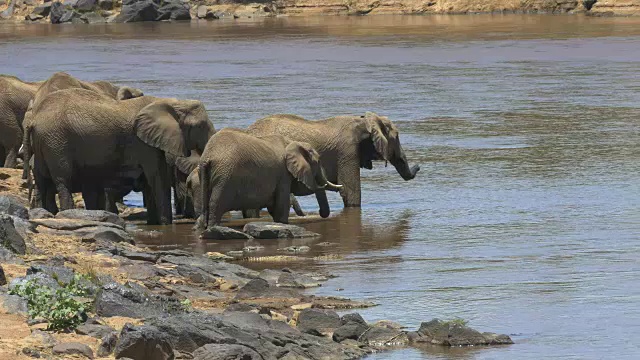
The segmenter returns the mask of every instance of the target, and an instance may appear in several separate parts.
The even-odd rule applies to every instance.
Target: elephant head
[[[364,122],[364,126],[362,129],[361,140],[359,144],[360,166],[364,168],[372,169],[372,160],[384,160],[389,162],[393,165],[404,180],[412,180],[420,169],[417,164],[410,168],[402,147],[400,142],[398,130],[392,122],[386,117],[379,116],[372,112],[367,112],[362,118]]]
[[[331,183],[326,177],[324,170],[320,162],[320,155],[310,144],[302,142],[290,142],[285,149],[285,156],[287,169],[294,178],[309,189],[313,191],[324,190],[338,191],[342,186]]]
[[[126,86],[124,86],[119,88],[116,94],[116,100],[125,100],[139,97],[144,96],[143,92],[139,89]]]
[[[162,99],[164,100],[157,100],[140,110],[134,120],[135,133],[142,141],[151,146],[162,150],[166,153],[176,156],[190,156],[190,150],[196,150],[201,153],[204,149],[209,138],[215,133],[215,129],[208,117],[205,109],[201,101],[188,100]]]

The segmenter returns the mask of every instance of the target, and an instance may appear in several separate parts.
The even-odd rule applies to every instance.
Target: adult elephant
[[[311,121],[295,115],[279,114],[266,117],[257,121],[246,130],[250,133],[256,135],[278,134],[292,140],[306,142],[312,145],[318,152],[328,180],[343,185],[340,192],[345,207],[361,207],[361,191],[360,168],[372,169],[372,160],[383,160],[391,163],[404,180],[412,180],[421,167],[416,165],[410,167],[399,138],[399,133],[396,127],[387,117],[379,116],[372,112],[368,112],[363,116],[339,116],[321,120]],[[314,193],[319,201],[326,201],[326,194],[322,189]],[[325,217],[329,215],[321,210],[320,215]]]
[[[17,162],[17,157],[23,136],[23,121],[28,108],[29,103],[36,93],[42,82],[25,82],[16,77],[7,75],[0,75],[0,167],[16,168]]]
[[[205,227],[219,224],[224,213],[233,210],[253,209],[266,207],[275,222],[288,223],[291,193],[311,192],[323,189],[337,191],[342,187],[328,181],[320,163],[320,157],[310,144],[286,139],[278,135],[256,137],[241,130],[225,128],[211,137],[201,157],[199,168],[200,185],[202,193],[202,215]],[[320,207],[329,211],[328,203],[319,203]]]
[[[39,108],[40,103],[50,94],[57,91],[67,89],[85,89],[118,100],[124,100],[139,97],[144,95],[142,91],[138,89],[126,86],[120,87],[106,81],[87,82],[78,79],[65,72],[56,72],[39,86],[33,97],[32,101],[29,105],[29,110],[24,117],[23,129],[29,127],[33,113],[32,109]],[[24,159],[30,159],[32,155],[25,150]],[[22,145],[26,143],[27,139],[22,135]],[[26,169],[23,172],[23,179],[27,179]]]
[[[80,184],[83,192],[101,194],[97,189],[104,189],[125,179],[138,178],[143,175],[146,181],[145,190],[150,224],[168,224],[172,222],[170,180],[164,153],[185,157],[192,149],[203,150],[209,138],[215,131],[201,101],[169,99],[144,96],[120,102],[105,95],[84,89],[67,89],[51,93],[33,109],[33,121],[25,131],[27,135],[26,149],[33,147],[36,185],[41,194],[42,207],[54,213],[58,211],[55,201],[56,190],[60,198],[60,205],[63,210],[73,208],[72,190]],[[104,199],[85,197],[85,204],[88,209],[102,208]]]

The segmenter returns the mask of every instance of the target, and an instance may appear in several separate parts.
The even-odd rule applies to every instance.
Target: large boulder
[[[406,332],[396,329],[392,329],[385,327],[377,326],[373,326],[359,337],[360,342],[376,347],[399,346],[404,346],[408,344],[409,340]]]
[[[92,349],[88,346],[84,344],[76,342],[69,342],[67,343],[62,343],[58,344],[53,347],[52,351],[54,355],[80,355],[85,357],[89,359],[93,359],[94,358]]]
[[[9,289],[12,290],[18,285],[23,286],[29,282],[33,282],[37,284],[41,287],[45,287],[51,289],[49,290],[55,291],[61,288],[60,284],[50,275],[42,272],[40,273],[30,274],[24,277],[14,278],[9,284]]]
[[[244,345],[226,344],[208,344],[196,349],[193,353],[193,360],[207,360],[230,359],[255,360],[263,360],[262,356],[254,350]]]
[[[22,264],[24,264],[24,262],[21,258],[17,257],[14,253],[6,248],[2,245],[0,243],[0,263]]]
[[[36,219],[43,219],[54,218],[54,215],[45,209],[43,208],[32,208],[34,209],[29,209],[29,219],[33,220]],[[50,3],[46,3],[49,4],[50,6]]]
[[[128,282],[124,285],[113,282],[104,285],[101,292],[97,296],[95,303],[96,314],[104,317],[121,316],[135,318],[143,318],[156,317],[173,313],[178,313],[184,311],[182,306],[177,299],[151,293],[145,288],[135,283]]]
[[[0,245],[1,245],[15,253],[23,255],[26,253],[26,245],[24,239],[15,228],[13,219],[10,215],[2,214],[0,216]]]
[[[133,22],[154,21],[158,18],[159,14],[158,10],[159,8],[158,4],[151,0],[143,0],[139,1],[131,0],[123,0],[123,6],[120,14],[115,18],[115,22],[120,22],[124,23]]]
[[[15,216],[27,220],[29,219],[29,212],[27,208],[21,204],[22,203],[12,196],[1,195],[0,198],[0,214],[6,214]]]
[[[164,1],[162,6],[158,10],[158,16],[155,21],[168,20],[190,20],[191,18],[189,4],[184,2],[181,0],[172,0],[165,2]]]
[[[98,357],[106,357],[110,355],[114,350],[117,344],[118,337],[116,332],[112,332],[102,337],[102,338],[98,348],[97,353]]]
[[[197,8],[196,16],[200,19],[212,20],[213,19],[218,19],[218,18],[214,12],[210,10],[207,6],[203,5],[201,5]]]
[[[166,360],[174,358],[174,352],[169,337],[153,326],[134,326],[130,324],[126,324],[123,328],[121,332],[114,351],[115,358],[129,358],[137,360]]]
[[[211,226],[202,232],[200,236],[203,239],[223,240],[240,239],[253,239],[253,237],[249,235],[231,228],[222,226]]]
[[[114,6],[114,0],[98,0],[98,4],[100,9],[105,10],[113,10]]]
[[[258,239],[267,239],[290,238],[298,238],[320,236],[318,234],[308,231],[300,226],[270,222],[252,222],[246,224],[243,229],[243,232]]]
[[[60,211],[55,217],[57,219],[70,219],[85,220],[101,222],[107,222],[112,223],[118,225],[123,228],[127,225],[124,220],[120,218],[117,214],[102,210],[95,210],[73,209]]]
[[[342,325],[340,317],[335,311],[309,308],[301,311],[298,317],[297,326],[300,331],[314,335],[325,335],[333,333],[338,328]]]
[[[82,12],[88,12],[98,8],[98,0],[78,0],[75,5],[74,8],[79,11]]]
[[[44,2],[46,3],[36,6],[32,12],[27,16],[27,20],[35,21],[46,17],[49,16],[51,9],[51,2]]]
[[[19,296],[15,295],[9,295],[4,293],[0,293],[0,307],[5,313],[12,314],[28,315],[28,304],[26,300]]]
[[[412,333],[410,339],[412,342],[433,344],[447,346],[466,346],[489,345],[499,345],[514,344],[509,336],[492,333],[481,333],[459,322],[453,321],[442,321],[438,319],[434,319],[430,321],[422,323],[417,333]]]
[[[10,215],[13,220],[14,227],[18,233],[23,239],[27,239],[29,233],[32,233],[36,231],[36,226],[28,220],[26,220],[23,218],[11,215]]]
[[[58,1],[52,3],[50,10],[50,20],[52,24],[58,24],[62,23],[69,22],[75,17],[76,12],[72,9],[71,9],[69,5],[64,4]]]
[[[115,331],[114,329],[107,325],[93,324],[82,324],[75,329],[76,333],[82,335],[87,335],[96,338],[101,339]]]
[[[357,340],[370,328],[365,324],[353,321],[350,321],[345,324],[334,330],[332,337],[335,342],[341,342],[347,339]]]

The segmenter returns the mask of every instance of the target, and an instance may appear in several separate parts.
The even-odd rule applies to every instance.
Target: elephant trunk
[[[390,159],[391,164],[395,167],[397,171],[405,181],[412,180],[420,169],[420,165],[415,165],[410,168],[405,155],[403,151],[402,151],[399,157],[394,158]]]
[[[319,207],[319,213],[322,218],[327,218],[330,214],[330,209],[326,193],[324,190],[319,190],[315,192],[315,194]]]

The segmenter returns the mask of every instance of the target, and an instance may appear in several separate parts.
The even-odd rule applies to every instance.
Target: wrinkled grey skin
[[[278,134],[295,141],[302,141],[311,144],[319,153],[329,181],[343,185],[340,192],[345,207],[361,207],[361,197],[360,168],[371,169],[373,160],[384,160],[389,162],[393,165],[404,180],[412,180],[420,168],[416,165],[410,167],[401,145],[397,128],[389,119],[368,111],[364,116],[339,116],[317,121],[310,121],[296,115],[279,114],[266,117],[257,121],[247,129],[249,133],[260,136],[272,134]],[[326,194],[322,189],[315,192],[317,199],[326,198]],[[324,218],[328,215],[321,209],[320,213]]]
[[[170,195],[170,179],[164,153],[180,156],[186,155],[193,149],[203,149],[208,139],[215,131],[200,101],[157,98],[146,96],[120,101],[86,89],[67,89],[51,93],[34,109],[32,122],[26,130],[27,136],[25,150],[33,148],[36,185],[41,194],[41,206],[55,214],[58,210],[55,201],[55,192],[59,193],[61,210],[73,208],[72,192],[80,183],[87,209],[100,209],[105,208],[104,189],[119,183],[124,179],[136,179],[140,177],[140,168],[146,180],[144,193],[149,215],[148,224],[168,224],[172,222]]]
[[[6,75],[0,75],[0,167],[16,168],[17,162],[17,158],[23,135],[23,121],[28,108],[29,103],[36,93],[42,82],[25,82],[15,77]]]
[[[281,136],[275,135],[256,137],[236,129],[223,129],[211,137],[200,159],[199,172],[200,186],[202,194],[202,212],[204,227],[220,224],[222,216],[226,211],[267,208],[274,221],[288,224],[291,193],[312,192],[322,188],[337,191],[340,187],[327,181],[323,171],[318,153],[307,143],[288,140]],[[328,204],[321,204],[321,207],[328,207]]]
[[[119,87],[108,82],[104,81],[87,82],[75,78],[67,73],[61,72],[57,72],[41,84],[34,95],[28,111],[24,117],[23,129],[29,127],[33,113],[32,109],[38,108],[40,104],[50,94],[56,91],[75,88],[88,90],[100,94],[102,94],[116,100],[124,100],[144,96],[141,90],[129,87]],[[24,155],[24,159],[31,159],[31,154],[25,151]],[[27,173],[23,170],[23,179],[27,179]],[[26,139],[23,135],[22,140],[22,145],[26,144]]]

